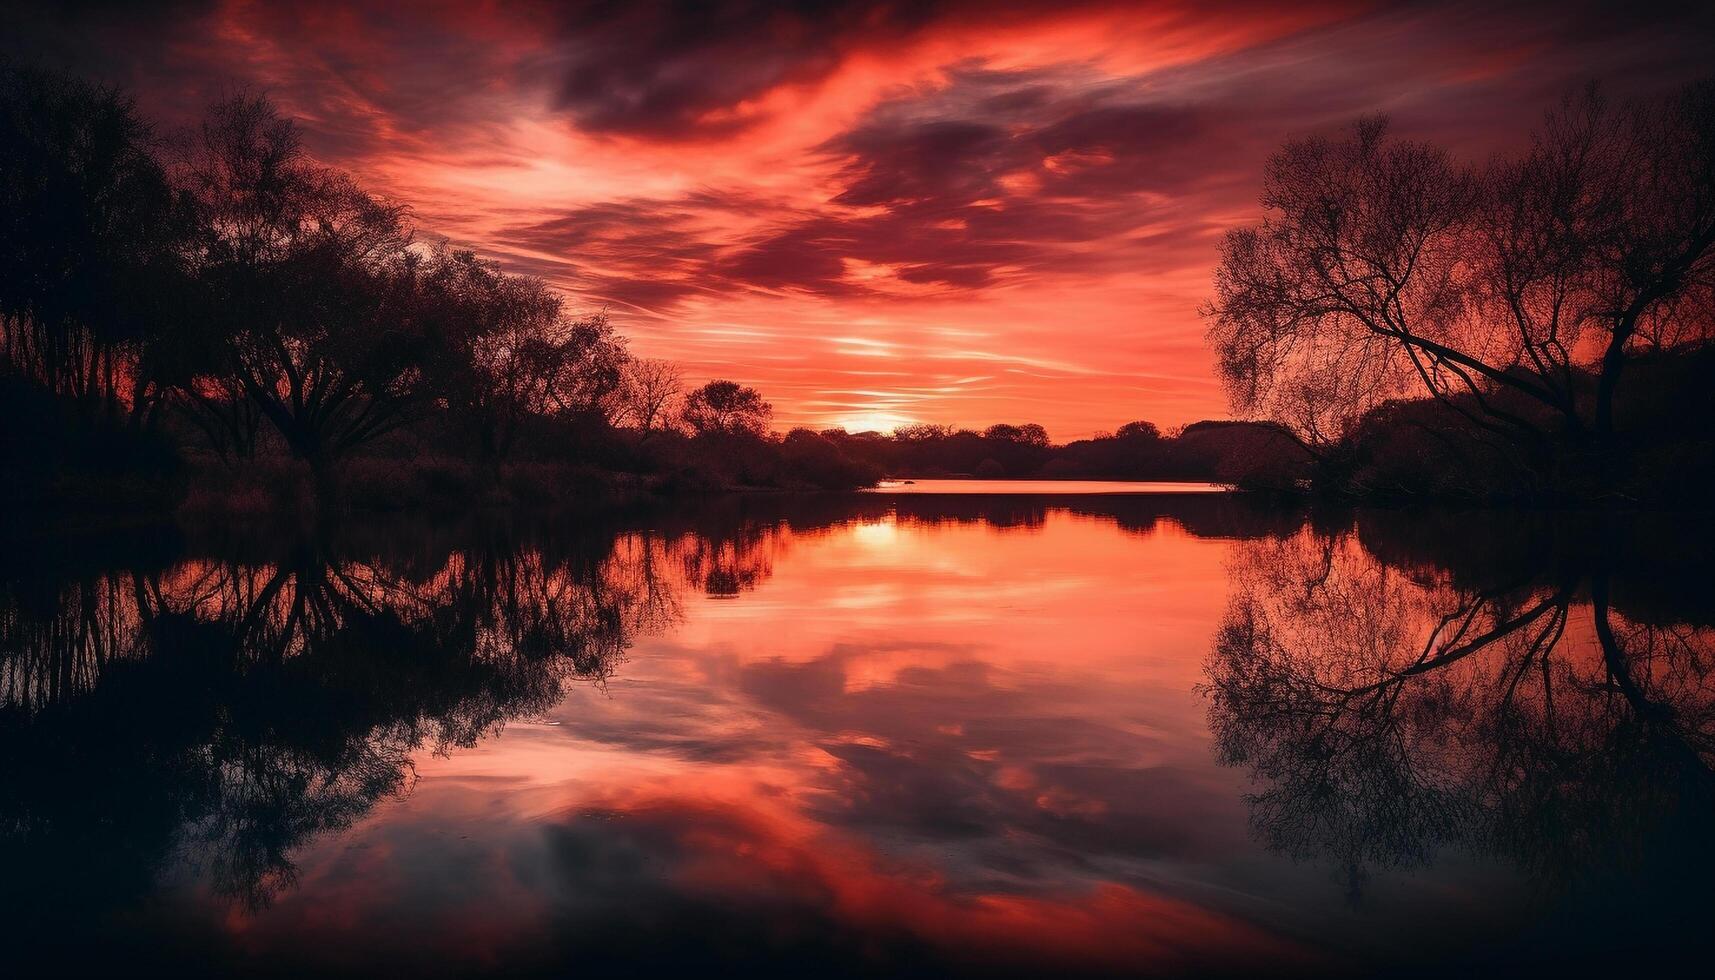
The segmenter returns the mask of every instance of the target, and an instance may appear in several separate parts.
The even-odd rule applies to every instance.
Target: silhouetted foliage
[[[768,436],[769,405],[751,388],[715,381],[681,399],[681,372],[667,361],[633,359],[606,314],[570,316],[560,295],[538,278],[514,275],[462,248],[416,244],[404,204],[380,199],[306,155],[295,126],[262,97],[243,94],[221,102],[167,154],[122,95],[71,78],[7,65],[0,75],[0,179],[6,198],[0,237],[0,383],[14,416],[43,423],[6,440],[8,499],[20,502],[126,500],[155,508],[184,493],[176,461],[211,455],[224,467],[197,466],[188,503],[311,513],[328,504],[391,507],[501,499],[548,503],[587,491],[758,486],[851,487],[879,475],[835,448]],[[311,474],[303,481],[278,464],[282,455],[299,461]],[[700,438],[688,441],[668,432],[683,421]]]
[[[1209,335],[1235,408],[1276,421],[1339,472],[1353,434],[1394,398],[1432,396],[1465,432],[1456,441],[1472,446],[1496,443],[1548,481],[1565,484],[1583,470],[1598,484],[1611,479],[1605,457],[1627,447],[1615,427],[1616,401],[1627,365],[1645,352],[1687,349],[1715,337],[1715,82],[1704,81],[1665,99],[1614,107],[1593,87],[1550,112],[1525,153],[1478,167],[1463,165],[1437,146],[1393,138],[1382,118],[1363,119],[1344,137],[1293,140],[1271,159],[1264,176],[1262,224],[1228,233],[1215,279]]]
[[[1014,425],[1001,423],[989,426],[983,433],[985,439],[1012,442],[1041,448],[1050,445],[1049,435],[1043,426],[1033,423]]]
[[[182,276],[180,249],[190,228],[157,157],[155,136],[128,99],[116,91],[57,75],[0,62],[0,354],[5,368],[83,406],[116,413],[125,402],[140,410],[148,405],[148,371],[143,362],[149,344],[168,330]]]
[[[618,392],[620,407],[617,420],[635,425],[646,437],[657,429],[669,423],[669,409],[682,392],[684,382],[680,371],[672,362],[660,359],[632,358],[625,362]]]
[[[1157,426],[1151,422],[1139,420],[1126,423],[1120,426],[1114,434],[1116,438],[1126,440],[1141,440],[1152,441],[1161,439],[1161,434]]]
[[[1306,476],[1307,457],[1296,441],[1271,424],[1236,422],[1198,422],[1171,436],[1162,436],[1155,424],[1134,420],[1116,432],[1053,446],[1040,424],[994,425],[981,432],[920,423],[901,427],[890,435],[829,430],[820,434],[854,460],[864,461],[886,474],[899,477],[970,476],[992,478],[1100,479],[1223,482],[1276,489],[1294,489]]]
[[[622,342],[605,313],[584,318],[559,321],[543,349],[546,368],[545,412],[601,426],[612,424],[622,411],[621,393],[629,358]]]
[[[562,303],[541,281],[508,275],[469,252],[441,247],[421,266],[419,287],[420,314],[429,343],[426,369],[429,385],[442,401],[451,418],[468,430],[476,460],[485,468],[495,469],[510,456],[524,420],[547,405],[549,385],[562,370],[556,335]]]
[[[684,423],[696,435],[760,435],[765,429],[773,410],[757,391],[729,380],[714,380],[692,391],[686,397],[680,414]]]

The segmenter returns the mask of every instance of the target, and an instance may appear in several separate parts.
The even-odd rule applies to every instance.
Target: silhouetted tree
[[[1017,443],[1030,446],[1045,447],[1050,446],[1050,438],[1045,428],[1038,424],[1030,423],[1015,425],[1001,423],[989,426],[983,433],[984,438],[992,440]]]
[[[1114,435],[1117,439],[1133,439],[1151,441],[1157,441],[1161,439],[1161,433],[1159,429],[1154,423],[1146,421],[1133,421],[1121,425]]]
[[[625,349],[624,339],[615,333],[609,318],[604,312],[574,320],[560,319],[539,351],[544,379],[544,410],[571,418],[609,424],[620,409],[620,394],[625,368],[630,359]]]
[[[696,435],[761,435],[766,427],[773,409],[756,390],[728,380],[713,380],[689,393],[681,410],[681,419]]]
[[[56,74],[0,63],[0,354],[7,367],[61,395],[115,412],[125,401],[140,414],[153,395],[141,366],[146,346],[167,328],[182,280],[178,249],[189,227],[156,156],[156,140],[127,97],[115,91]]]
[[[427,341],[425,368],[432,373],[431,386],[445,402],[454,424],[470,432],[480,464],[493,472],[510,456],[523,420],[544,407],[549,385],[558,372],[560,353],[555,346],[562,306],[560,298],[538,279],[508,275],[468,251],[439,247],[420,268],[420,325]]]
[[[627,362],[622,373],[619,397],[622,408],[621,420],[634,425],[646,436],[667,423],[669,409],[674,399],[679,396],[683,388],[683,376],[676,364],[666,360],[634,358]]]
[[[913,423],[897,427],[893,433],[893,440],[901,442],[925,442],[947,438],[953,435],[954,427],[950,425],[940,425],[929,423]]]
[[[238,97],[216,105],[203,125],[182,179],[196,202],[203,232],[194,253],[195,268],[210,297],[211,329],[225,357],[221,368],[232,375],[293,452],[321,474],[344,453],[406,422],[407,410],[425,394],[418,283],[420,262],[410,254],[404,207],[369,196],[344,175],[313,165],[304,155],[296,129],[263,98]]]
[[[1666,100],[1613,109],[1593,91],[1551,113],[1525,156],[1480,169],[1460,165],[1434,145],[1391,138],[1383,119],[1364,119],[1344,139],[1310,138],[1289,142],[1267,165],[1262,200],[1268,215],[1260,225],[1228,233],[1216,275],[1209,336],[1235,408],[1283,422],[1312,449],[1336,443],[1359,416],[1388,399],[1414,393],[1434,396],[1480,430],[1539,449],[1549,436],[1606,438],[1612,430],[1612,397],[1629,354],[1641,344],[1708,339],[1715,209],[1715,84],[1704,81]],[[1574,370],[1587,364],[1596,377],[1593,396]]]

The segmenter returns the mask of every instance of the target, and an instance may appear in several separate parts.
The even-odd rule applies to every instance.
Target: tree
[[[728,380],[713,380],[688,394],[681,410],[681,420],[697,435],[760,435],[764,432],[773,409],[756,390]]]
[[[1154,423],[1146,421],[1133,421],[1121,425],[1115,434],[1115,438],[1124,439],[1134,439],[1154,442],[1159,441],[1162,437],[1160,430]]]
[[[1283,421],[1311,446],[1331,445],[1364,410],[1409,390],[1408,372],[1415,371],[1430,393],[1445,399],[1460,380],[1475,389],[1474,371],[1502,379],[1508,375],[1461,350],[1467,340],[1456,277],[1462,231],[1471,214],[1472,176],[1429,144],[1390,140],[1384,119],[1366,119],[1340,142],[1317,137],[1291,142],[1269,161],[1261,201],[1269,214],[1261,225],[1228,233],[1215,277],[1216,298],[1205,311],[1214,321],[1209,335],[1235,408]]]
[[[455,423],[471,434],[481,463],[495,472],[510,454],[523,419],[541,407],[550,374],[544,348],[551,343],[560,320],[561,300],[539,279],[509,275],[465,250],[451,250],[442,245],[421,268],[420,297],[422,328],[428,342],[427,368],[433,373],[432,385],[444,401]]]
[[[1015,425],[1001,423],[989,426],[983,433],[984,438],[992,440],[1009,442],[1038,447],[1046,447],[1051,443],[1048,434],[1044,427],[1035,423]]]
[[[931,442],[947,439],[953,435],[955,428],[951,425],[941,425],[921,422],[902,425],[896,428],[893,433],[894,440],[901,442]]]
[[[1551,113],[1525,156],[1478,169],[1459,164],[1435,145],[1392,138],[1383,119],[1363,119],[1342,139],[1293,140],[1271,159],[1264,176],[1264,222],[1228,233],[1206,315],[1220,370],[1236,409],[1282,422],[1312,450],[1337,442],[1364,412],[1391,398],[1426,393],[1490,434],[1540,449],[1552,437],[1605,440],[1611,435],[1613,395],[1629,353],[1643,343],[1708,340],[1715,216],[1715,84],[1704,81],[1667,100],[1614,110],[1593,90]],[[1595,374],[1594,396],[1580,377],[1580,368]]]
[[[660,359],[630,359],[622,372],[619,397],[624,419],[637,427],[646,437],[667,422],[668,407],[683,389],[683,379],[679,368],[672,362]]]
[[[606,312],[578,319],[559,319],[545,341],[535,348],[543,380],[543,412],[575,419],[611,425],[622,406],[621,392],[625,371],[630,358],[624,347],[624,339],[615,333]]]
[[[182,179],[197,207],[201,233],[194,252],[195,269],[208,293],[209,333],[223,355],[218,368],[230,374],[295,454],[322,476],[342,454],[401,425],[426,391],[422,366],[425,341],[419,314],[421,260],[410,252],[405,208],[368,195],[342,174],[312,164],[304,154],[295,127],[261,97],[238,97],[216,105],[202,126]]]
[[[52,73],[0,64],[0,355],[7,367],[66,397],[114,411],[127,401],[139,414],[146,406],[145,381],[139,368],[147,345],[163,332],[174,304],[174,288],[182,283],[178,249],[189,226],[156,155],[156,140],[129,100],[116,91]]]

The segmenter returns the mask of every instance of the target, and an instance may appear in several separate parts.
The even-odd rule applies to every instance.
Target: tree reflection
[[[1254,828],[1267,845],[1296,857],[1333,859],[1357,891],[1373,868],[1421,865],[1449,847],[1508,860],[1561,890],[1599,896],[1605,883],[1645,879],[1681,895],[1689,868],[1715,868],[1707,827],[1715,796],[1715,632],[1702,625],[1706,608],[1623,610],[1612,601],[1621,560],[1600,541],[1580,548],[1535,540],[1504,560],[1491,553],[1467,564],[1406,546],[1371,527],[1357,535],[1312,533],[1246,543],[1235,550],[1230,608],[1215,640],[1206,691],[1220,759],[1249,769],[1260,784],[1250,800]]]
[[[564,681],[605,679],[636,637],[676,616],[676,561],[637,536],[585,535],[568,542],[524,548],[517,541],[473,542],[430,562],[338,555],[323,542],[300,542],[268,561],[195,558],[152,569],[98,572],[63,580],[20,574],[0,592],[0,852],[17,887],[6,890],[20,905],[2,911],[28,919],[51,896],[141,895],[165,868],[189,865],[221,892],[256,906],[293,882],[292,849],[321,834],[348,826],[379,802],[410,787],[414,754],[470,746],[509,720],[541,713],[559,701]]]

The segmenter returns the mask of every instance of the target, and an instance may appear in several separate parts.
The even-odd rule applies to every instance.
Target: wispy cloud
[[[1256,217],[1255,191],[1266,155],[1286,137],[1382,109],[1407,133],[1437,138],[1474,157],[1517,145],[1546,104],[1569,86],[1599,76],[1621,93],[1656,90],[1706,71],[1715,20],[1707,6],[1585,3],[1379,5],[1000,0],[779,5],[733,0],[501,5],[428,4],[403,17],[391,3],[194,1],[135,9],[119,4],[11,5],[0,13],[0,50],[125,84],[167,129],[191,122],[210,100],[241,87],[266,91],[301,121],[313,153],[412,205],[424,233],[464,241],[567,292],[578,307],[608,307],[641,353],[680,359],[693,376],[729,375],[764,388],[784,422],[1034,419],[1069,437],[1142,416],[1170,424],[1224,413],[1196,314],[1223,230]]]

